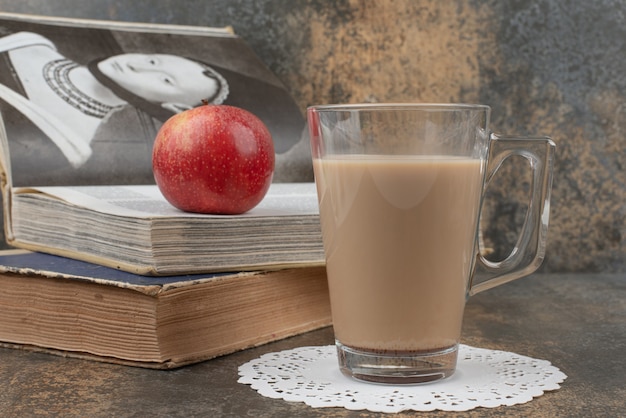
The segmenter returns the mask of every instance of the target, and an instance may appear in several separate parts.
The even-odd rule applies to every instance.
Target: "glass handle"
[[[485,187],[488,187],[491,180],[504,161],[508,158],[515,155],[526,158],[532,171],[532,180],[530,200],[525,220],[517,242],[510,254],[504,260],[495,262],[486,259],[483,255],[482,242],[478,242],[479,248],[477,259],[477,265],[487,275],[479,282],[475,282],[476,273],[472,279],[468,292],[470,296],[499,285],[531,274],[540,266],[544,258],[550,207],[550,198],[553,174],[553,166],[556,144],[548,137],[529,138],[525,137],[509,137],[492,134],[489,153]]]

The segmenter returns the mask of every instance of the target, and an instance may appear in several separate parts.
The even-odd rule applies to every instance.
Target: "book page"
[[[210,215],[185,212],[174,207],[164,198],[156,185],[84,186],[70,186],[66,187],[54,186],[30,188],[13,188],[15,200],[28,196],[32,198],[61,200],[70,205],[81,207],[97,212],[120,216],[150,219],[155,218],[211,217],[216,218],[264,217],[273,216],[316,216],[319,212],[316,191],[314,183],[274,183],[258,206],[246,213],[238,215]]]
[[[0,111],[4,120],[14,186],[34,186],[122,184],[154,184],[151,166],[152,143],[162,123],[176,113],[201,105],[205,99],[210,103],[231,105],[250,110],[266,124],[272,135],[277,156],[288,155],[301,140],[305,125],[303,114],[287,90],[244,41],[229,30],[186,26],[143,24],[32,17],[0,13]]]

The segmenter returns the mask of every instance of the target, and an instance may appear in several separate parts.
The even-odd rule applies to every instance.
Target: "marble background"
[[[304,111],[308,105],[335,102],[465,102],[492,105],[492,129],[501,133],[551,136],[558,145],[547,256],[541,270],[547,272],[626,272],[626,20],[626,1],[614,0],[465,1],[391,0],[375,1],[353,0],[97,0],[0,0],[0,10],[62,16],[214,26],[231,25],[255,50],[265,64],[279,76]],[[490,193],[485,225],[485,240],[497,250],[494,257],[501,257],[514,246],[518,226],[524,217],[529,184],[526,167],[517,160],[506,165]]]

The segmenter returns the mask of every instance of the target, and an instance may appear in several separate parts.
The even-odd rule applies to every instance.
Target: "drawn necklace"
[[[46,82],[51,89],[62,99],[70,105],[87,115],[100,118],[104,118],[114,107],[105,104],[87,95],[78,89],[72,82],[69,76],[70,72],[80,65],[68,59],[59,59],[50,62],[45,65],[43,69],[43,75]]]

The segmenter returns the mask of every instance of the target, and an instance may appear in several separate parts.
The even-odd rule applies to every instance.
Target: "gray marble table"
[[[509,351],[550,361],[568,375],[561,388],[521,405],[491,409],[481,408],[458,415],[472,417],[506,416],[561,417],[614,417],[626,414],[626,274],[609,275],[595,274],[537,274],[476,295],[467,303],[462,342],[473,346]],[[265,353],[307,345],[332,345],[332,328],[326,328],[173,371],[160,371],[134,368],[9,349],[0,349],[0,415],[4,417],[47,416],[80,417],[318,417],[375,417],[381,414],[345,410],[340,408],[314,409],[300,403],[293,403],[263,397],[248,386],[237,383],[238,366]],[[434,417],[451,415],[441,412],[423,414]],[[421,416],[421,413],[405,413],[397,416]]]

